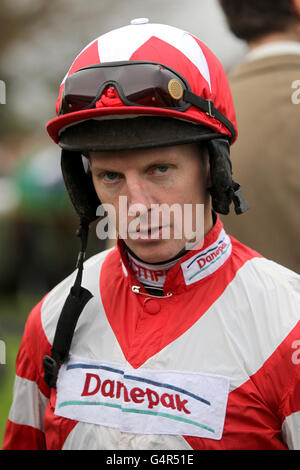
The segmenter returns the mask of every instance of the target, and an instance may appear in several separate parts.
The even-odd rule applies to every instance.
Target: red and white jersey
[[[60,369],[56,389],[49,389],[43,378],[43,356],[49,355],[59,315],[75,278],[76,272],[54,288],[33,310],[28,319],[17,359],[14,395],[4,439],[4,449],[188,450],[193,449],[300,449],[300,343],[299,302],[300,284],[298,275],[258,254],[227,235],[219,219],[205,238],[202,247],[191,250],[165,272],[163,297],[150,296],[134,274],[138,271],[153,282],[161,276],[144,266],[144,271],[129,263],[122,243],[86,261],[82,285],[94,294],[79,318],[70,351],[70,358]]]

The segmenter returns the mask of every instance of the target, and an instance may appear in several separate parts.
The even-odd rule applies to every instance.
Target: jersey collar
[[[143,289],[142,283],[154,287],[163,287],[165,293],[179,293],[192,287],[218,271],[225,263],[231,255],[232,246],[230,238],[225,231],[218,215],[216,222],[204,239],[180,258],[174,262],[164,263],[158,266],[147,264],[127,256],[127,251],[124,242],[119,239],[117,244],[121,257],[123,272],[131,287],[138,284]]]

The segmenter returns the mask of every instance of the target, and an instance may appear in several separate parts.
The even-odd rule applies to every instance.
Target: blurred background
[[[26,319],[33,306],[56,284],[74,270],[79,245],[75,233],[78,221],[67,195],[61,178],[59,150],[46,133],[44,124],[54,116],[58,88],[67,70],[75,57],[91,40],[108,31],[128,24],[132,18],[147,17],[152,22],[165,23],[187,30],[199,37],[220,59],[227,71],[245,54],[246,45],[230,33],[221,10],[216,0],[135,0],[125,2],[120,0],[51,0],[1,0],[0,19],[0,229],[0,338],[2,349],[0,360],[0,446],[12,396],[15,359]],[[96,238],[96,231],[91,227],[88,257],[105,248],[102,242]]]

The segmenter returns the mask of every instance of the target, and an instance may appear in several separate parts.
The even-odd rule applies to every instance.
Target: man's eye
[[[103,176],[104,180],[111,182],[115,181],[119,178],[119,174],[114,172],[105,172]]]
[[[158,174],[162,174],[166,173],[169,169],[169,166],[167,165],[160,165],[155,168],[157,169],[155,169]]]

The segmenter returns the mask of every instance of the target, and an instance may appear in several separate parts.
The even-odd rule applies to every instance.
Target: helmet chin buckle
[[[245,199],[243,195],[242,190],[239,184],[235,182],[233,182],[233,190],[234,192],[232,200],[233,200],[235,210],[236,214],[241,214],[245,212],[249,209],[249,205]]]

